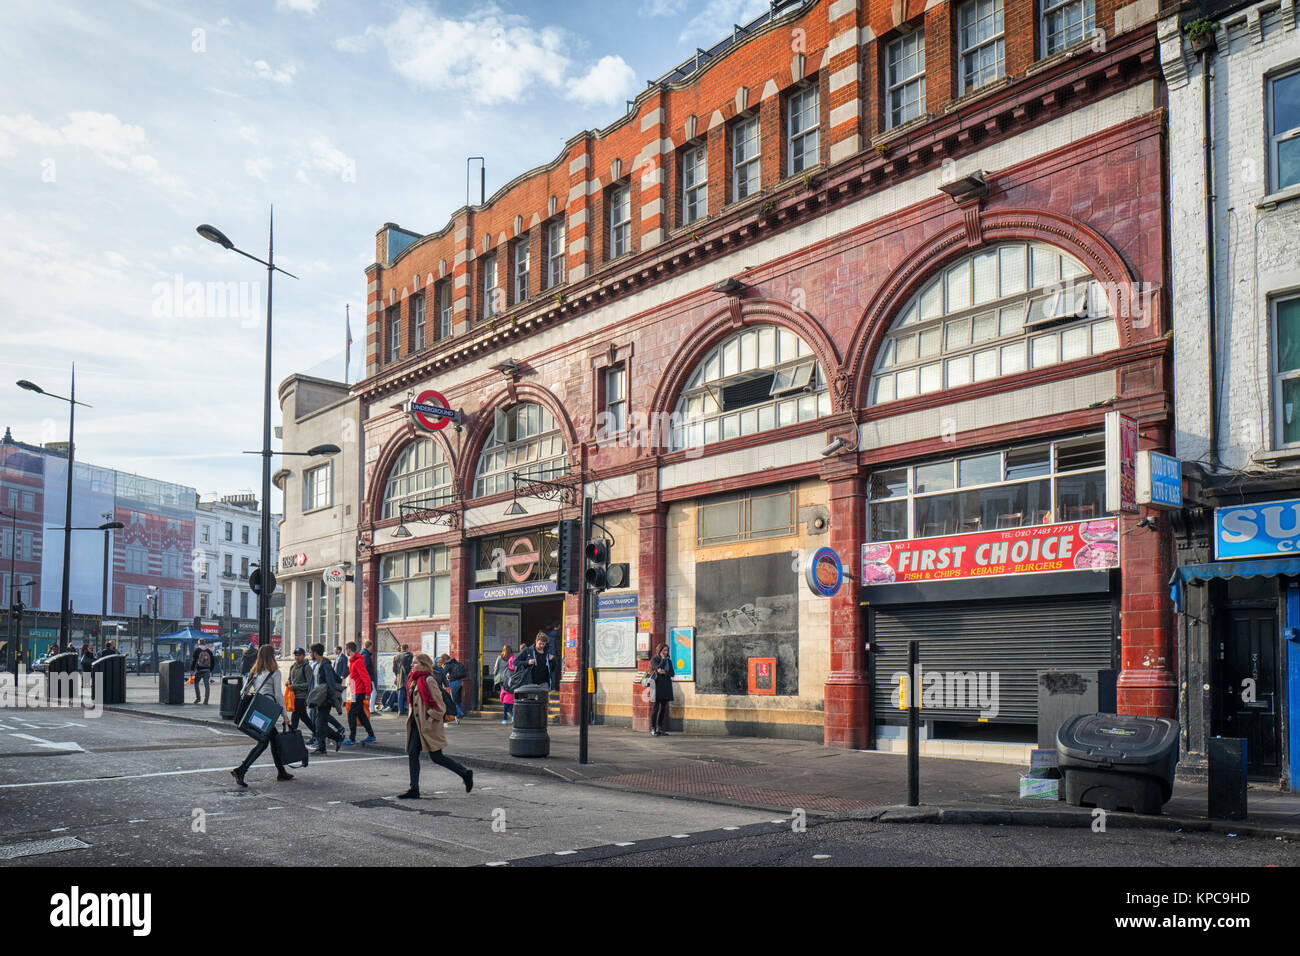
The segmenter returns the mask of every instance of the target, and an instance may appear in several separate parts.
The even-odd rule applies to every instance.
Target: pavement
[[[798,807],[811,816],[863,820],[884,823],[1026,825],[1040,827],[1093,826],[1095,811],[1055,801],[1019,799],[1019,776],[1028,769],[989,762],[930,757],[920,757],[920,807],[908,807],[906,755],[830,748],[806,741],[678,734],[656,737],[624,728],[596,725],[589,727],[588,763],[579,763],[579,728],[552,723],[548,757],[521,758],[509,755],[510,727],[494,720],[469,715],[458,725],[447,724],[448,753],[470,767],[529,773],[584,786],[643,793],[744,808],[788,812]],[[1300,837],[1300,795],[1254,784],[1248,791],[1248,817],[1238,822],[1208,819],[1206,785],[1177,779],[1171,799],[1157,817],[1110,811],[1106,823],[1126,827],[1152,827],[1186,831],[1209,830],[1244,836]],[[129,675],[126,703],[109,709],[230,729],[231,723],[220,718],[218,681],[208,704],[170,705],[158,704],[155,679]],[[354,753],[405,753],[405,718],[386,713],[371,715],[377,743],[342,749]]]

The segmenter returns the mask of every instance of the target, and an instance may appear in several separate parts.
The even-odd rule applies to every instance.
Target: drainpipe
[[[1203,142],[1205,181],[1204,209],[1206,254],[1208,350],[1209,465],[1212,472],[1220,469],[1219,446],[1219,414],[1215,261],[1215,210],[1213,144],[1214,119],[1213,100],[1213,73],[1210,61],[1212,46],[1204,49],[1201,54],[1203,97]]]

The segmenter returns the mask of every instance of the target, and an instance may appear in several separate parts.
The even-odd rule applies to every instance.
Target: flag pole
[[[344,385],[348,384],[350,369],[350,349],[352,342],[352,337],[350,327],[350,304],[345,304],[346,328],[345,365]]]

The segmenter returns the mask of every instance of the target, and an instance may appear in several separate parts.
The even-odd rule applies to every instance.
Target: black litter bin
[[[243,680],[241,676],[223,677],[221,683],[220,706],[220,718],[226,720],[234,720],[243,687]]]
[[[1158,814],[1171,795],[1178,756],[1179,724],[1171,719],[1108,714],[1082,714],[1069,718],[1060,728],[1057,735],[1059,768],[1065,783],[1066,800],[1072,805],[1097,807],[1107,810],[1123,809],[1146,814]]]
[[[172,660],[160,662],[158,683],[159,693],[159,703],[173,705],[182,705],[186,702],[185,695],[185,675],[183,662]]]
[[[109,705],[126,703],[126,658],[119,654],[110,654],[95,660],[92,665],[92,692],[98,697],[100,685],[103,690],[102,704]]]
[[[545,684],[528,684],[515,689],[514,720],[509,740],[509,751],[512,756],[523,757],[545,757],[549,755],[549,737],[547,731],[547,722],[550,688]]]
[[[45,667],[47,700],[68,705],[76,705],[81,699],[81,687],[77,653],[71,652],[63,652],[48,658]]]

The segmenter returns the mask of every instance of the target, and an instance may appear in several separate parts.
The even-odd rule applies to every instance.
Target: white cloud
[[[640,15],[646,17],[667,17],[676,15],[684,9],[686,0],[644,0],[639,11]]]
[[[268,79],[287,86],[292,83],[297,68],[290,66],[280,70],[272,68],[266,60],[258,59],[251,64],[254,72],[259,78]]]
[[[744,25],[770,9],[767,0],[709,0],[705,8],[688,22],[679,36],[679,42],[707,49],[726,38],[736,24]]]
[[[638,76],[621,57],[616,55],[606,55],[590,68],[584,76],[570,79],[567,84],[566,98],[580,102],[587,106],[602,104],[622,104],[638,87]]]
[[[238,133],[239,137],[249,143],[257,144],[259,141],[255,128],[251,125],[239,126]]]
[[[245,160],[244,165],[245,172],[249,175],[262,181],[266,181],[267,173],[273,165],[271,160],[266,157],[259,157],[255,159]]]
[[[335,47],[346,52],[360,52],[374,39],[382,44],[394,69],[412,84],[430,90],[460,92],[483,104],[520,101],[531,86],[539,83],[562,89],[570,64],[565,48],[568,41],[565,32],[555,27],[532,28],[527,19],[490,6],[477,11],[472,19],[459,20],[440,16],[424,8],[404,8],[388,27],[369,27],[363,35],[339,39]]]
[[[322,171],[342,181],[351,181],[355,179],[355,160],[339,149],[326,136],[316,136],[309,144],[310,156],[300,164],[297,173],[297,179],[304,184],[310,184],[312,180],[310,173],[314,171]]]
[[[316,13],[320,7],[320,0],[277,0],[276,7],[279,10],[286,10],[294,12],[305,13],[311,15]]]
[[[124,123],[114,114],[89,111],[75,111],[68,114],[68,122],[57,128],[26,114],[15,116],[0,116],[0,156],[15,152],[15,141],[24,141],[33,145],[50,148],[69,147],[89,150],[103,163],[113,169],[133,171],[144,175],[157,185],[178,188],[182,185],[175,178],[161,174],[158,159],[144,151],[149,143],[143,127]]]

